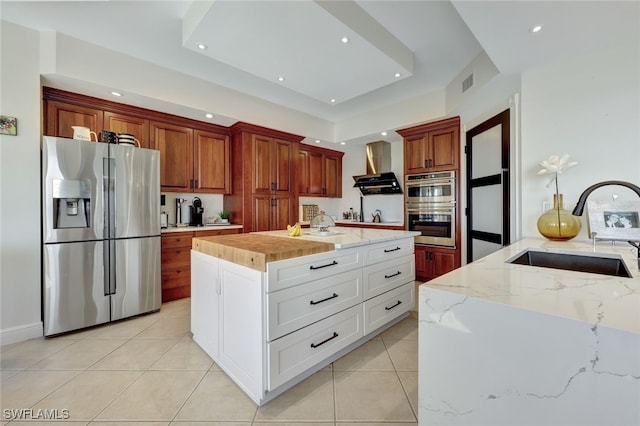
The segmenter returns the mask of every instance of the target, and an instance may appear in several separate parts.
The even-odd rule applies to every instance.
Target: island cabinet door
[[[415,305],[415,286],[412,281],[392,290],[364,302],[363,306],[364,318],[364,332],[367,336],[390,321],[411,310]]]
[[[197,251],[191,250],[191,330],[194,339],[205,351],[210,357],[217,361],[219,357],[219,330],[220,302],[219,259],[209,256]]]
[[[413,283],[415,279],[415,260],[413,255],[409,254],[402,258],[389,260],[378,264],[368,266],[364,268],[363,278],[364,282],[364,298],[367,299],[374,297],[409,282]]]
[[[375,264],[392,259],[400,258],[414,253],[414,240],[412,236],[411,238],[405,238],[392,241],[374,244],[363,247],[364,266]]]

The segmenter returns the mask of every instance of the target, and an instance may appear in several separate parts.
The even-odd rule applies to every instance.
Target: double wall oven
[[[415,243],[438,245],[446,247],[455,247],[456,201],[455,196],[456,192],[455,171],[444,172],[406,175],[405,182],[406,222],[408,230],[421,232],[419,236],[415,237]]]

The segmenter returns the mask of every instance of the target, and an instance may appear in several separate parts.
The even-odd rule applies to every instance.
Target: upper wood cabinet
[[[72,125],[84,126],[95,132],[101,141],[101,130],[107,130],[112,132],[133,134],[143,148],[157,149],[161,151],[161,190],[171,192],[226,193],[231,192],[230,166],[231,158],[229,128],[163,113],[47,87],[43,87],[44,115],[43,119],[45,135],[71,138],[73,134]]]
[[[193,177],[193,130],[182,126],[159,122],[151,122],[150,126],[151,130],[150,134],[152,147],[160,151],[160,178],[162,191],[185,192],[190,192],[194,186]]]
[[[152,148],[149,138],[149,120],[142,118],[114,112],[106,111],[104,113],[104,130],[113,131],[111,132],[133,134],[135,138],[139,141],[141,148]]]
[[[459,169],[460,123],[459,116],[448,119],[396,131],[404,138],[404,174],[410,174],[441,171],[455,170]]]
[[[44,122],[45,135],[68,138],[72,138],[74,132],[71,126],[81,126],[86,127],[98,134],[103,130],[103,119],[104,115],[102,110],[78,105],[55,101],[47,101],[44,110],[45,115]]]
[[[291,142],[277,139],[260,135],[252,135],[253,190],[253,194],[290,193],[292,190],[291,186],[292,174],[293,153]]]
[[[194,192],[209,193],[231,193],[230,168],[230,139],[228,135],[214,133],[197,130],[194,133],[194,151],[193,164]]]
[[[342,197],[342,157],[345,153],[326,149],[302,145],[299,147],[297,183],[299,195],[304,196],[333,197]]]

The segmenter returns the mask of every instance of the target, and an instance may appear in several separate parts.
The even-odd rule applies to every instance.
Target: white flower
[[[550,156],[548,160],[539,161],[539,165],[544,168],[538,171],[538,175],[549,173],[553,173],[562,174],[566,170],[578,164],[577,162],[568,162],[570,155],[566,154],[561,157],[554,155]]]

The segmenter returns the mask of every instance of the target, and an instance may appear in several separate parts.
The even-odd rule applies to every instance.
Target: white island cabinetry
[[[407,315],[415,304],[414,285],[415,275],[413,247],[413,235],[395,231],[393,238],[378,242],[367,240],[327,252],[268,262],[264,271],[242,265],[192,249],[192,327],[193,338],[254,402],[261,405],[368,340]]]

